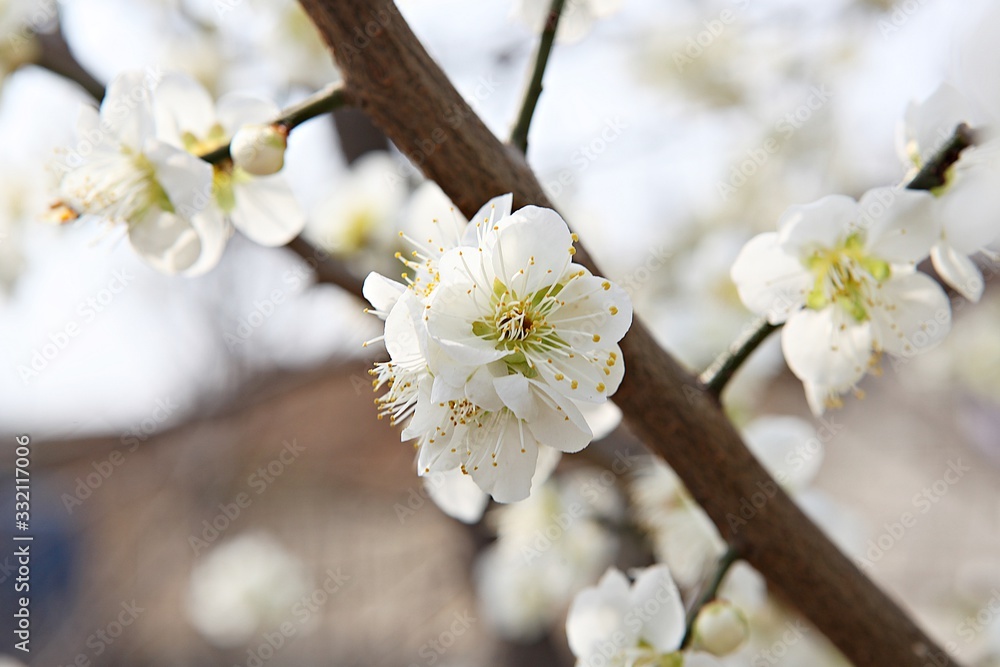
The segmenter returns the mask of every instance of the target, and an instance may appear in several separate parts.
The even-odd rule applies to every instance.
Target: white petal
[[[495,246],[492,250],[492,264],[495,275],[512,291],[520,297],[528,296],[559,281],[562,277],[564,269],[570,264],[572,241],[568,227],[559,214],[550,209],[529,206],[521,209],[508,218],[498,233]]]
[[[800,260],[784,251],[779,244],[779,234],[771,232],[758,235],[749,241],[742,249],[733,264],[731,274],[741,300],[748,309],[767,318],[773,324],[781,323],[804,304],[806,297],[814,282],[813,276],[805,269]]]
[[[685,631],[685,614],[679,591],[672,578],[668,567],[664,565],[656,565],[641,571],[633,585],[629,598],[630,612],[634,618],[643,619],[640,637],[662,653],[678,650]],[[630,620],[627,613],[626,624]]]
[[[956,290],[964,297],[973,302],[978,302],[982,295],[984,287],[984,280],[980,269],[972,259],[944,242],[940,242],[931,249],[931,257],[935,271],[940,275],[944,282]]]
[[[156,209],[141,220],[130,225],[129,232],[129,240],[134,250],[156,269],[166,274],[175,274],[186,270],[196,262],[201,252],[201,243],[197,233],[189,221],[178,215]]]
[[[467,369],[465,373],[467,378],[463,388],[465,397],[485,410],[498,411],[504,407],[504,402],[493,382],[498,378],[493,371],[493,364],[477,368],[470,376]],[[506,366],[501,363],[502,369],[502,374],[506,375]],[[434,378],[436,383],[438,378]]]
[[[426,475],[423,479],[425,488],[431,498],[444,513],[465,523],[477,523],[481,518],[490,498],[479,488],[469,475],[463,474],[458,468],[447,471],[437,472]]]
[[[610,662],[601,649],[618,634],[623,641],[611,645],[620,650],[634,645],[638,637],[635,628],[625,625],[624,618],[629,606],[629,584],[625,574],[611,567],[603,576],[597,586],[585,589],[576,595],[567,615],[566,630],[569,645],[574,655],[585,665],[589,665],[593,658],[603,657]]]
[[[592,440],[592,433],[583,416],[573,402],[537,382],[533,381],[534,391],[538,392],[540,408],[528,425],[538,442],[561,452],[574,453],[586,447]]]
[[[877,344],[888,353],[898,356],[909,357],[931,349],[941,342],[950,330],[951,318],[950,301],[938,283],[924,273],[915,273],[893,279],[883,283],[876,297],[876,307],[871,309],[873,332]]]
[[[473,463],[469,471],[473,478],[483,491],[490,494],[495,501],[503,503],[515,502],[526,499],[530,493],[531,481],[534,474],[538,449],[537,443],[525,425],[508,412],[500,418],[502,422],[494,427],[485,427],[478,430],[485,431],[475,447],[483,452]],[[495,458],[489,454],[496,452]]]
[[[529,421],[535,418],[539,411],[539,407],[531,391],[528,379],[523,375],[517,373],[493,379],[493,383],[497,394],[503,402],[514,414],[518,419]]]
[[[792,491],[804,488],[814,479],[820,468],[823,457],[823,446],[813,426],[802,419],[788,416],[763,416],[755,419],[744,427],[742,434],[750,450],[785,489]]]
[[[362,292],[364,296],[372,306],[375,312],[384,320],[386,315],[392,308],[406,289],[404,285],[372,271],[364,280]]]
[[[122,145],[136,149],[141,148],[146,140],[154,135],[155,128],[149,90],[142,71],[130,71],[121,74],[109,84],[100,112],[101,125],[109,130]]]
[[[937,152],[952,136],[956,127],[963,122],[971,122],[969,102],[950,84],[943,83],[926,100],[919,104],[910,103],[904,115],[905,124],[899,153],[909,162],[916,156],[922,164],[934,156]]]
[[[838,306],[830,306],[819,311],[808,309],[798,312],[789,319],[782,332],[782,348],[789,367],[801,381],[844,389],[853,386],[865,375],[872,353],[872,332],[868,322],[858,323]]]
[[[547,323],[557,328],[560,337],[576,349],[593,349],[616,343],[625,335],[631,325],[633,313],[630,298],[625,290],[605,279],[590,275],[588,271],[584,276],[572,279],[558,294],[558,299],[565,303],[551,312],[546,319]],[[584,269],[573,264],[569,270]]]
[[[218,121],[230,137],[242,126],[270,121],[276,118],[280,112],[279,108],[273,102],[244,94],[232,93],[226,95],[219,99],[216,110]]]
[[[426,324],[429,335],[441,346],[445,353],[458,362],[464,364],[482,364],[501,359],[508,353],[505,349],[497,350],[494,343],[478,336],[473,331],[473,322],[483,318],[479,302],[489,298],[489,294],[478,294],[474,285],[468,282],[440,284],[431,295],[426,316]]]
[[[217,121],[213,100],[207,90],[197,81],[183,74],[172,73],[164,76],[156,87],[153,99],[158,135],[166,141],[178,146],[182,146],[182,135],[187,132],[199,139],[204,139]]]
[[[386,317],[385,324],[384,338],[386,349],[393,361],[400,363],[408,361],[422,356],[418,330],[422,305],[417,297],[411,291],[405,291]]]
[[[941,230],[937,220],[934,196],[929,193],[899,188],[882,187],[871,190],[864,194],[859,203],[861,211],[857,224],[865,230],[866,246],[871,256],[893,263],[917,263],[928,256],[931,246],[939,239]]]
[[[859,212],[858,202],[850,197],[842,195],[829,195],[810,204],[790,207],[779,219],[779,244],[788,254],[798,258],[807,258],[817,250],[834,247],[850,232],[853,222],[858,218]]]
[[[983,146],[967,149],[953,168],[951,185],[938,198],[939,212],[944,229],[944,239],[962,253],[971,254],[998,239],[1000,235],[1000,189],[996,185],[1000,180],[1000,140]]]
[[[213,169],[211,165],[183,150],[156,140],[146,142],[143,153],[154,164],[157,181],[161,184],[177,213],[188,218],[206,209],[212,200]]]
[[[470,219],[470,223],[465,229],[462,241],[462,245],[473,246],[480,246],[480,239],[486,235],[502,220],[510,216],[512,208],[512,193],[494,197],[480,208],[478,212]]]
[[[593,440],[598,440],[608,435],[618,427],[622,419],[622,411],[610,401],[598,404],[586,403],[576,404],[593,434]]]
[[[254,242],[266,246],[278,246],[285,245],[299,234],[305,226],[305,216],[284,176],[278,174],[265,177],[248,177],[249,181],[242,181],[240,177],[234,181],[235,210],[230,214],[236,228]]]
[[[188,219],[201,240],[201,252],[197,261],[184,272],[189,277],[203,274],[216,266],[221,258],[232,232],[232,228],[217,209],[210,208],[195,214]]]

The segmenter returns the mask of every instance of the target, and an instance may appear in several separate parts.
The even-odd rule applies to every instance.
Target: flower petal
[[[590,275],[588,270],[584,275],[570,280],[558,294],[558,299],[562,304],[546,317],[547,323],[557,328],[560,337],[576,349],[589,349],[604,347],[608,344],[619,342],[631,326],[633,314],[631,301],[624,289],[602,278]],[[585,270],[574,263],[569,270],[573,274],[575,269]]]
[[[877,345],[885,351],[896,356],[909,357],[933,348],[944,339],[950,330],[951,320],[950,300],[938,283],[924,273],[915,273],[890,280],[883,284],[876,297],[876,306],[871,310],[873,334]]]
[[[277,174],[265,177],[248,177],[247,182],[239,178],[234,180],[234,190],[236,205],[231,217],[236,228],[254,242],[269,247],[285,245],[299,234],[305,226],[306,218],[283,175]]]
[[[814,281],[813,277],[805,268],[799,259],[789,254],[780,246],[778,233],[759,234],[749,241],[742,249],[733,264],[731,274],[741,300],[748,309],[767,318],[773,324],[784,322],[791,313],[801,308]]]
[[[372,306],[374,312],[383,320],[407,288],[404,285],[372,271],[366,278],[363,284],[362,292],[364,296]]]
[[[984,279],[978,266],[971,258],[944,242],[940,242],[931,249],[931,259],[935,270],[941,277],[944,282],[957,291],[964,297],[973,302],[979,302],[984,289]]]
[[[629,596],[632,618],[642,619],[642,629],[639,636],[663,654],[679,649],[685,630],[685,614],[679,591],[666,565],[656,565],[641,571],[634,583]],[[626,613],[626,623],[631,616]]]
[[[483,245],[484,238],[488,235],[492,236],[492,229],[502,220],[510,216],[512,208],[512,194],[508,193],[494,198],[487,202],[470,220],[464,231],[461,244],[472,247]]]
[[[525,297],[559,282],[570,263],[573,241],[565,221],[554,210],[529,206],[521,209],[506,219],[497,234],[496,242],[491,255],[493,272],[504,285],[520,297]]]
[[[842,390],[853,386],[864,376],[872,356],[872,332],[868,322],[858,323],[838,306],[831,306],[820,310],[805,309],[793,315],[785,325],[782,334],[782,348],[789,367],[800,380],[837,388]]]
[[[482,318],[479,301],[489,298],[489,294],[479,294],[476,284],[464,281],[439,285],[434,291],[430,298],[425,320],[429,335],[438,343],[447,355],[457,362],[464,364],[483,364],[498,360],[507,355],[507,351],[503,349],[497,350],[494,343],[475,334],[472,324]]]
[[[175,274],[186,270],[196,262],[201,252],[201,243],[197,233],[189,221],[182,217],[159,209],[154,209],[143,219],[130,225],[129,230],[129,240],[134,250],[156,269],[166,274]]]
[[[939,239],[941,231],[936,215],[934,196],[929,193],[893,187],[874,188],[864,194],[859,202],[861,213],[857,224],[865,230],[866,246],[872,256],[888,262],[915,264],[928,256],[931,246]]]
[[[538,451],[537,443],[524,423],[517,419],[508,410],[495,413],[495,422],[480,429],[480,435],[472,448],[473,456],[466,465],[473,478],[483,491],[490,494],[495,501],[503,503],[515,502],[526,499],[530,493]]]
[[[220,260],[228,241],[232,234],[232,228],[217,210],[210,208],[190,216],[190,223],[196,231],[201,241],[201,252],[197,261],[183,273],[190,277],[200,275],[214,268]]]
[[[425,488],[428,494],[435,503],[445,514],[470,525],[477,522],[481,519],[490,498],[482,491],[470,476],[463,473],[457,468],[449,470],[431,473],[423,477]]]
[[[602,650],[610,641],[614,648],[621,650],[634,645],[638,637],[636,629],[625,624],[625,616],[629,606],[629,584],[625,574],[611,567],[603,576],[596,587],[586,588],[575,596],[567,616],[566,630],[569,646],[581,665],[600,664],[594,659],[601,658],[608,661]],[[623,640],[617,644],[612,642],[612,637]]]
[[[219,123],[230,137],[242,126],[266,122],[275,119],[280,114],[280,110],[273,102],[253,96],[237,93],[231,93],[219,98],[215,112]]]
[[[779,244],[785,252],[794,257],[801,258],[809,257],[818,249],[834,247],[850,233],[852,225],[859,215],[859,205],[853,198],[842,195],[829,195],[807,205],[793,206],[786,210],[779,220]]]
[[[149,89],[143,73],[139,71],[128,71],[119,75],[109,85],[100,112],[100,124],[116,137],[120,144],[135,149],[141,148],[145,141],[154,135],[155,129],[152,106]]]
[[[213,98],[199,82],[183,74],[173,73],[164,76],[156,86],[153,101],[158,136],[176,146],[184,146],[183,135],[189,133],[199,140],[205,139],[217,121]]]

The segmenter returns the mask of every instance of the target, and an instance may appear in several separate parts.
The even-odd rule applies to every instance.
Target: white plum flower
[[[78,141],[75,149],[67,152],[54,166],[62,172],[59,191],[67,219],[77,215],[96,218],[125,225],[131,246],[152,266],[166,273],[198,274],[212,268],[220,257],[227,237],[225,226],[205,209],[212,182],[212,166],[194,156],[159,139],[156,134],[149,84],[138,71],[119,75],[110,85],[99,112],[90,107],[82,107],[77,129]]]
[[[677,588],[666,565],[657,565],[638,572],[635,581],[631,585],[623,573],[613,567],[607,571],[596,587],[587,588],[577,595],[568,614],[566,628],[570,648],[577,659],[576,667],[628,667],[645,664],[687,667],[719,665],[711,655],[680,650],[685,631],[685,611]]]
[[[931,194],[895,188],[880,188],[868,192],[858,201],[834,194],[809,205],[791,207],[779,220],[779,231],[757,235],[745,245],[730,272],[745,305],[774,324],[785,323],[782,335],[782,348],[789,367],[804,384],[811,409],[819,416],[826,407],[839,404],[839,395],[855,386],[884,353],[906,358],[929,349],[941,341],[950,329],[950,306],[946,294],[933,279],[916,271],[916,263],[925,258],[941,233],[931,211]]]
[[[227,145],[241,128],[273,120],[279,113],[277,106],[266,100],[235,93],[224,96],[216,103],[201,84],[187,76],[172,74],[164,77],[154,91],[154,109],[156,114],[157,134],[161,139],[194,155],[203,155]],[[284,176],[280,174],[255,176],[230,159],[221,161],[214,166],[209,210],[231,222],[239,231],[256,243],[267,246],[283,246],[300,233],[305,225],[305,218]]]
[[[954,164],[945,172],[945,184],[931,191],[936,197],[934,210],[941,226],[941,236],[932,248],[930,255],[935,269],[944,281],[969,300],[978,301],[984,288],[982,273],[970,256],[982,250],[1000,238],[1000,188],[995,187],[1000,177],[1000,139],[992,138],[983,143],[965,149]],[[929,98],[920,104],[912,103],[907,108],[900,136],[900,152],[913,170],[919,170],[944,146],[959,124],[974,122],[970,104],[955,88],[943,83]],[[983,136],[995,136],[996,127],[987,122],[987,127],[980,129]]]
[[[511,215],[511,196],[493,199],[467,224],[444,224],[426,241],[406,237],[417,248],[408,256],[397,255],[409,269],[406,286],[373,273],[366,281],[365,292],[378,315],[386,319],[384,340],[391,359],[375,367],[375,387],[388,386],[388,391],[377,400],[381,413],[395,422],[410,420],[401,437],[417,439],[420,475],[460,468],[497,501],[510,502],[527,498],[540,446],[576,452],[592,440],[593,434],[576,402],[601,404],[618,388],[624,370],[618,343],[631,322],[631,305],[623,291],[572,262],[573,240],[564,221],[555,212],[530,206]]]
[[[272,629],[286,619],[293,604],[309,593],[309,581],[302,562],[266,533],[253,532],[240,535],[217,546],[202,558],[192,571],[188,589],[186,611],[193,626],[211,643],[220,647],[232,647],[244,644],[257,633]]]
[[[620,520],[624,508],[615,485],[603,483],[599,471],[578,468],[539,485],[537,472],[531,496],[523,502],[497,507],[488,517],[497,527],[497,541],[484,550],[475,566],[475,578],[483,614],[499,634],[514,641],[533,641],[543,635],[565,612],[575,593],[583,587],[592,584],[611,563],[617,551],[618,540],[606,522]]]
[[[619,10],[623,0],[566,0],[561,16],[556,36],[558,41],[568,43],[578,41],[588,33],[595,21],[613,14]],[[517,0],[513,14],[522,22],[536,32],[540,33],[546,25],[552,4],[551,0]]]

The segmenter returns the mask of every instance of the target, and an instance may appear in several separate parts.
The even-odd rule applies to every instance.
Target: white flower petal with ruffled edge
[[[950,300],[938,283],[924,273],[915,273],[885,282],[874,296],[875,305],[871,310],[873,341],[881,350],[900,357],[910,357],[933,348],[944,339],[950,330],[951,320]]]
[[[540,382],[534,380],[530,382],[530,394],[532,399],[538,406],[528,426],[539,443],[565,453],[575,453],[587,446],[593,439],[593,434],[584,416],[574,403]]]
[[[258,244],[271,247],[285,245],[299,234],[305,226],[306,222],[305,216],[284,176],[278,174],[259,178],[243,174],[232,182],[235,199],[235,208],[230,214],[233,223],[239,231]]]
[[[483,250],[491,253],[486,259],[492,262],[493,274],[513,293],[522,299],[561,281],[571,263],[573,241],[565,221],[553,210],[528,205],[500,221],[494,245]]]
[[[451,517],[468,524],[476,523],[481,519],[489,500],[489,496],[484,493],[470,476],[463,473],[457,468],[431,473],[423,477],[424,486],[429,496],[444,513]]]
[[[155,88],[153,103],[158,137],[176,146],[184,146],[184,135],[189,134],[199,140],[205,139],[218,122],[213,98],[199,82],[183,74],[171,73],[163,77]]]
[[[380,319],[385,320],[387,315],[406,289],[405,285],[385,277],[375,272],[370,272],[363,283],[362,294],[372,306],[371,312],[377,315]]]
[[[155,139],[150,139],[145,144],[143,151],[144,155],[153,165],[157,181],[162,187],[175,211],[182,216],[189,217],[206,209],[212,200],[213,170],[211,165],[185,151]]]
[[[177,274],[190,268],[198,259],[201,252],[201,242],[197,233],[189,221],[181,216],[158,209],[153,209],[144,218],[129,225],[129,241],[134,250],[156,269],[167,274]]]
[[[1000,180],[1000,139],[988,144],[967,149],[952,169],[948,187],[938,196],[938,211],[943,227],[945,241],[961,253],[972,254],[997,240],[1000,235],[1000,189],[996,185]]]
[[[801,380],[844,390],[854,385],[863,377],[869,366],[873,347],[873,334],[868,322],[857,322],[839,306],[832,306],[819,310],[805,309],[792,316],[787,322],[782,332],[782,347],[786,361],[794,374]]]
[[[546,322],[557,329],[560,337],[573,349],[587,349],[597,347],[600,342],[610,344],[619,342],[631,326],[633,314],[630,298],[625,290],[609,281],[592,275],[582,266],[574,264],[569,267],[569,274],[584,270],[584,275],[570,280],[557,296],[562,305],[546,317]]]
[[[482,427],[469,435],[468,440],[471,444],[466,469],[483,491],[490,494],[495,501],[503,503],[520,501],[528,497],[535,468],[538,450],[538,444],[528,428],[507,409],[487,415],[483,420]]]
[[[459,245],[474,247],[484,245],[489,237],[493,236],[495,232],[494,227],[498,225],[500,221],[510,216],[513,202],[511,193],[492,198],[474,214],[465,228]]]
[[[748,447],[755,456],[785,489],[792,492],[805,488],[818,474],[823,458],[823,446],[813,426],[804,420],[789,416],[761,416],[746,425],[741,432]]]
[[[482,319],[484,314],[483,301],[489,299],[489,293],[484,293],[478,284],[467,280],[438,285],[429,299],[425,320],[429,336],[436,341],[447,355],[460,364],[484,364],[501,359],[509,354],[507,350],[497,349],[494,343],[475,334],[473,330],[473,323]]]
[[[934,196],[929,193],[894,187],[884,187],[870,190],[863,195],[859,202],[861,213],[858,224],[864,231],[866,249],[872,257],[892,263],[915,264],[928,256],[931,247],[940,237],[941,229],[937,220]]]
[[[201,252],[196,262],[183,272],[186,276],[191,277],[203,274],[215,267],[220,260],[233,231],[231,226],[217,210],[210,208],[190,216],[190,222],[201,240]]]
[[[798,258],[807,258],[816,251],[835,246],[850,234],[860,214],[859,203],[852,198],[844,195],[829,195],[809,204],[791,207],[784,212],[778,223],[779,235],[778,244],[788,255]]]
[[[148,83],[142,71],[128,71],[119,75],[109,84],[100,109],[100,124],[119,144],[139,150],[146,140],[154,135],[155,129],[151,99]]]
[[[979,302],[985,286],[982,273],[977,264],[969,257],[942,241],[931,249],[931,259],[935,270],[945,283],[957,291],[964,297],[973,302]]]
[[[803,265],[799,259],[789,254],[780,246],[778,233],[771,232],[758,235],[746,243],[733,263],[731,276],[743,304],[754,313],[764,316],[773,324],[784,322],[790,314],[801,308],[814,282],[814,277]]]
[[[656,565],[640,571],[629,594],[630,611],[626,613],[626,624],[641,621],[642,627],[639,633],[640,638],[652,646],[660,653],[668,653],[679,649],[685,630],[685,613],[680,594],[668,567],[664,565]]]
[[[604,650],[609,646],[620,651],[635,645],[638,640],[638,630],[635,625],[626,623],[625,616],[629,608],[629,582],[623,573],[611,567],[602,577],[596,587],[586,588],[575,596],[567,616],[566,627],[568,643],[580,666],[595,667],[599,664],[613,664]]]

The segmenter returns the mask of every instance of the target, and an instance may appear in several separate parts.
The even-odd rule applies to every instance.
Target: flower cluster
[[[388,387],[376,401],[382,415],[396,423],[408,421],[401,438],[416,439],[418,474],[458,469],[471,476],[480,488],[501,503],[527,498],[540,448],[550,447],[565,452],[577,452],[594,437],[579,405],[604,403],[620,384],[625,370],[618,342],[632,323],[631,305],[626,292],[573,261],[575,239],[560,216],[552,210],[530,206],[511,213],[512,196],[506,195],[487,203],[468,224],[456,219],[439,226],[439,233],[422,242],[408,238],[415,248],[409,257],[398,256],[408,268],[405,285],[373,273],[365,280],[364,291],[376,314],[385,320],[384,341],[391,360],[374,366],[375,388]]]
[[[55,208],[64,220],[90,216],[125,227],[130,244],[150,265],[166,273],[200,274],[212,268],[220,258],[234,227],[257,243],[269,246],[284,245],[300,232],[306,222],[283,175],[272,173],[282,166],[275,156],[274,138],[266,132],[258,151],[244,141],[239,153],[211,164],[200,157],[227,146],[238,131],[274,118],[279,110],[270,102],[234,93],[215,102],[197,82],[181,75],[149,76],[129,71],[113,80],[99,110],[83,107],[77,126],[78,143],[54,165],[60,173],[60,205]],[[268,175],[260,176],[262,157],[274,167]]]

